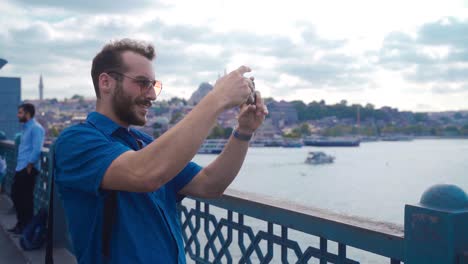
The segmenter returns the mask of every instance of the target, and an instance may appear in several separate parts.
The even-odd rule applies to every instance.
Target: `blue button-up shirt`
[[[44,141],[44,130],[42,126],[33,118],[23,124],[21,139],[18,149],[18,153],[16,171],[20,171],[25,168],[26,168],[29,163],[33,164],[36,169],[40,171],[40,156],[42,148]]]
[[[138,149],[137,142],[127,129],[119,126],[109,118],[97,112],[88,114],[87,122],[70,127],[63,131],[55,143],[56,181],[60,198],[63,202],[75,255],[79,263],[106,263],[102,253],[102,235],[104,199],[110,192],[100,188],[101,182],[106,171],[113,161],[124,152]],[[154,192],[142,193],[118,191],[117,217],[113,220],[110,247],[110,263],[185,263],[184,246],[181,233],[180,221],[177,216],[176,203],[180,197],[177,193],[203,168],[194,163],[190,162],[176,177]],[[134,129],[130,129],[132,133],[146,145],[154,141],[151,137]]]

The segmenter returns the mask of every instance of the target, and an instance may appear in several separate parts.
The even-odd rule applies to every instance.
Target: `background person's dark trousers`
[[[37,169],[33,168],[30,175],[27,172],[26,168],[16,173],[12,187],[11,197],[16,211],[17,219],[17,223],[15,227],[10,230],[15,233],[21,233],[23,228],[29,223],[33,216],[33,207],[35,179],[38,173]]]

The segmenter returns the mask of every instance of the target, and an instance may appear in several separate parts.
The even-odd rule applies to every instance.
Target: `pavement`
[[[20,236],[12,234],[5,230],[14,226],[16,222],[16,216],[13,210],[12,203],[6,194],[0,194],[0,263],[17,264],[22,264],[26,263],[31,264],[43,264],[45,259],[45,246],[38,250],[26,251],[22,250],[19,244],[19,240]],[[73,264],[77,263],[75,258],[66,248],[54,248],[54,264],[60,264],[64,263],[69,264]]]

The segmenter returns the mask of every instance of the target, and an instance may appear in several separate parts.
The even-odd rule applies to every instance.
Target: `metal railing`
[[[385,263],[428,264],[468,264],[468,196],[456,186],[436,186],[424,193],[420,204],[405,206],[405,229],[397,225],[337,214],[324,210],[307,207],[259,195],[229,190],[219,199],[202,199],[187,197],[178,207],[188,260],[197,263],[335,263],[343,264],[370,263],[377,262],[358,259],[364,254],[379,255]],[[48,150],[44,149],[41,155],[42,169],[35,186],[35,211],[48,205],[50,176],[53,169]],[[0,141],[0,155],[6,158],[8,167],[3,186],[6,193],[10,192],[16,165],[16,147],[13,141]],[[62,213],[54,216],[54,224],[64,225],[65,219],[63,210],[53,211]],[[356,254],[348,254],[357,249],[362,253]],[[66,240],[68,234],[62,234]]]
[[[36,182],[34,190],[34,213],[37,213],[39,209],[44,208],[48,209],[48,203],[49,191],[48,187],[50,182],[51,177],[49,177],[52,170],[51,169],[49,163],[49,152],[47,148],[43,148],[41,155],[41,169],[40,173],[36,178]],[[7,173],[3,181],[3,189],[6,194],[11,194],[11,189],[15,172],[16,164],[17,149],[13,141],[0,141],[0,156],[3,156],[5,158],[7,165]]]
[[[347,258],[347,247],[349,246],[383,256],[389,259],[388,263],[396,264],[404,259],[404,240],[402,227],[391,224],[371,221],[367,219],[339,215],[323,210],[310,208],[287,202],[234,190],[229,190],[221,198],[210,200],[193,198],[194,204],[190,199],[179,206],[187,255],[197,263],[270,263],[270,261],[286,263],[329,263],[340,263],[355,264],[361,262]],[[319,238],[315,246],[301,244],[289,236],[290,231],[298,231]],[[245,217],[253,218],[263,222],[265,227],[256,230],[244,221]],[[329,252],[329,241],[334,241],[338,243],[337,254]],[[222,208],[226,213],[212,213],[213,208]],[[231,248],[238,252],[237,257],[233,257]],[[275,233],[275,228],[280,230]],[[274,249],[275,244],[278,248]]]

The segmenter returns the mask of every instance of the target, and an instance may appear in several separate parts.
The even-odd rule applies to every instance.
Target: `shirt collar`
[[[32,117],[31,119],[24,123],[24,127],[28,127],[32,126],[32,125],[35,121],[34,117],[33,119]]]
[[[102,132],[108,135],[111,135],[120,128],[127,130],[116,123],[106,116],[100,113],[96,112],[91,112],[87,117],[87,121],[89,122]]]

